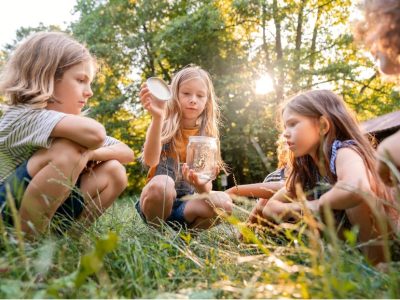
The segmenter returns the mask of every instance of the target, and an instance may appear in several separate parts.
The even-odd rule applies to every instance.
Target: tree
[[[190,63],[199,65],[210,72],[219,98],[223,117],[223,125],[221,129],[221,143],[223,157],[240,183],[258,182],[276,166],[276,142],[279,132],[276,120],[279,115],[279,107],[285,99],[302,90],[325,87],[332,89],[343,97],[362,119],[385,113],[397,108],[399,104],[399,93],[393,90],[393,84],[383,82],[367,55],[353,43],[349,20],[354,4],[349,0],[170,0],[154,1],[134,0],[130,1],[120,0],[107,1],[79,0],[75,8],[81,18],[70,27],[72,34],[87,45],[99,60],[100,67],[94,89],[95,95],[91,101],[91,115],[105,125],[109,134],[115,136],[132,147],[139,157],[150,117],[139,105],[137,94],[142,82],[149,76],[159,76],[168,81],[176,71]],[[144,183],[145,173],[139,160],[128,166],[130,182],[129,191],[139,191]],[[255,94],[254,83],[264,73],[271,75],[274,91],[264,95]]]

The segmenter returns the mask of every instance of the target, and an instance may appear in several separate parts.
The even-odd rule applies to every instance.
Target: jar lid
[[[157,77],[149,77],[146,82],[148,88],[152,95],[153,95],[158,99],[163,101],[167,101],[171,99],[171,92],[169,86],[161,79]]]

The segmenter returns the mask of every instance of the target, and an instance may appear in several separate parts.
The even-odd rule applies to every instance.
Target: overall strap
[[[347,140],[343,141],[335,140],[332,145],[331,155],[330,162],[329,167],[330,165],[330,170],[334,175],[338,175],[336,173],[336,164],[335,166],[338,151],[339,149],[349,147],[357,145],[355,144],[357,143],[353,140]]]

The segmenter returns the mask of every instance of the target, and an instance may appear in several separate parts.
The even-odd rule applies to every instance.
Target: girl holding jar
[[[196,166],[189,167],[186,163],[187,147],[190,136],[206,136],[214,139],[217,161],[221,161],[219,145],[219,111],[213,86],[210,76],[205,70],[194,66],[182,68],[173,78],[171,84],[172,96],[169,101],[161,101],[152,94],[146,84],[143,85],[139,95],[142,105],[152,115],[152,120],[147,132],[142,157],[144,164],[150,167],[146,185],[142,191],[140,201],[136,204],[136,208],[144,221],[149,224],[158,226],[163,222],[180,227],[198,229],[208,229],[218,222],[219,210],[230,215],[232,208],[232,201],[226,193],[212,191],[212,179],[215,175],[206,180],[194,170]],[[181,198],[196,192],[200,196],[185,201]]]

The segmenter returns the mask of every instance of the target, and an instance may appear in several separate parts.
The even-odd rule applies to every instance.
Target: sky
[[[78,18],[78,14],[73,15],[72,13],[76,0],[0,0],[0,49],[4,47],[6,43],[12,43],[16,35],[16,30],[23,26],[24,27],[37,27],[41,21],[45,25],[58,25],[64,30],[67,26],[67,25]]]

